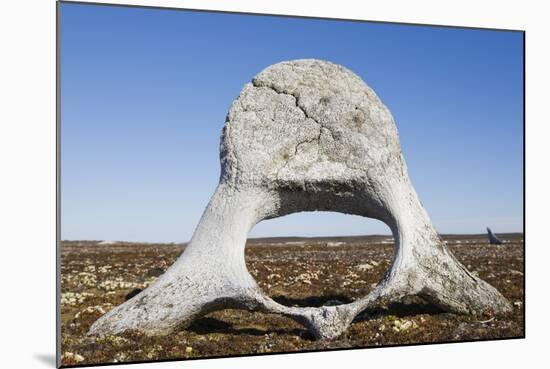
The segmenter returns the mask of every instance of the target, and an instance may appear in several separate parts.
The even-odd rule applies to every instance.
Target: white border
[[[147,364],[141,364],[138,368],[211,368],[224,367],[255,368],[278,368],[292,366],[329,368],[356,363],[363,366],[399,366],[429,368],[497,367],[502,368],[516,368],[536,361],[546,362],[545,353],[548,331],[548,263],[550,245],[543,235],[547,229],[548,184],[548,122],[547,115],[550,57],[544,3],[499,1],[380,1],[372,2],[345,0],[331,1],[281,0],[271,1],[237,0],[225,2],[211,0],[129,1],[110,2],[161,6],[281,14],[499,28],[523,29],[527,31],[527,168],[527,226],[527,338],[523,340],[499,341],[284,355]],[[2,92],[0,146],[1,167],[0,196],[2,247],[2,298],[0,304],[2,351],[1,366],[7,368],[24,367],[28,368],[53,367],[55,339],[55,2],[51,0],[12,0],[2,4],[0,27],[2,42],[0,88]]]

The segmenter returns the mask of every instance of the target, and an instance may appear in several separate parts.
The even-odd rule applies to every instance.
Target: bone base
[[[150,287],[124,304],[114,309],[98,320],[91,328],[89,334],[95,335],[120,333],[129,329],[141,330],[151,335],[164,335],[186,326],[196,319],[210,312],[227,308],[237,308],[283,314],[304,325],[317,338],[330,339],[341,335],[357,315],[368,307],[400,301],[405,296],[417,295],[446,311],[461,313],[474,313],[486,311],[509,311],[510,304],[490,285],[469,273],[451,254],[432,228],[403,227],[401,232],[394,233],[397,251],[389,271],[375,289],[366,297],[345,305],[301,308],[284,306],[265,296],[246,268],[244,260],[244,247],[247,235],[252,226],[280,201],[275,199],[280,194],[255,191],[237,191],[225,185],[220,185],[207,209],[193,238],[184,253],[176,263]],[[391,225],[392,230],[398,229],[398,222],[402,222],[420,225],[425,214],[418,203],[409,219],[400,219]],[[225,235],[221,230],[232,231]]]

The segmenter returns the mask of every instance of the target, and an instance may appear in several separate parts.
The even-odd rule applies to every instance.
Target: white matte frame
[[[5,347],[10,347],[2,363],[7,367],[52,367],[55,305],[55,247],[55,107],[55,1],[36,0],[5,3],[0,26],[6,35],[5,55],[16,55],[2,60],[4,74],[2,89],[11,102],[2,109],[2,125],[0,149],[6,158],[4,170],[7,178],[17,178],[3,182],[0,201],[3,205],[2,220],[10,226],[3,230],[7,263],[2,270],[6,296],[14,296],[17,302],[2,305],[3,328],[2,337]],[[336,352],[313,353],[302,355],[284,355],[186,362],[186,368],[210,368],[231,365],[241,368],[279,368],[286,365],[309,365],[321,368],[367,361],[373,366],[387,365],[389,359],[394,366],[418,363],[423,368],[438,368],[444,361],[448,368],[489,365],[505,368],[516,368],[530,361],[543,358],[548,326],[545,309],[548,304],[548,295],[543,294],[549,252],[545,242],[548,173],[533,168],[545,168],[548,155],[548,125],[542,124],[546,116],[549,54],[547,46],[548,32],[542,1],[539,6],[516,2],[484,1],[456,1],[443,3],[436,1],[398,1],[370,4],[354,1],[301,2],[280,0],[271,4],[252,1],[234,0],[228,5],[212,0],[193,1],[128,1],[124,3],[175,6],[190,8],[211,8],[240,11],[376,20],[520,29],[527,30],[526,128],[527,188],[526,208],[527,274],[538,277],[526,279],[529,302],[526,306],[527,339],[466,344],[436,345]],[[141,368],[180,368],[182,362],[142,364]],[[25,259],[29,273],[21,273],[21,265],[11,261]],[[34,245],[30,257],[28,245]],[[32,327],[31,335],[26,327]]]

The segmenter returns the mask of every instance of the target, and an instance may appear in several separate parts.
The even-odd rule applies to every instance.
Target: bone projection
[[[487,227],[488,239],[490,244],[493,245],[501,245],[503,242],[499,239],[496,236],[489,227]]]
[[[502,312],[511,310],[509,302],[494,288],[470,273],[450,252],[435,230],[410,181],[400,147],[397,129],[390,112],[373,91],[356,75],[344,67],[320,60],[295,60],[276,64],[267,68],[246,84],[227,115],[221,141],[221,174],[219,183],[185,251],[173,265],[147,289],[98,319],[90,328],[89,335],[116,334],[132,328],[153,335],[167,334],[210,312],[226,308],[237,308],[283,314],[304,325],[318,338],[331,339],[343,333],[358,314],[367,308],[399,301],[406,296],[416,295],[446,311],[461,313]],[[345,305],[314,307],[289,307],[281,305],[264,294],[246,268],[244,249],[248,232],[259,221],[301,211],[333,211],[381,220],[389,226],[395,239],[395,251],[391,266],[377,286],[366,296]]]

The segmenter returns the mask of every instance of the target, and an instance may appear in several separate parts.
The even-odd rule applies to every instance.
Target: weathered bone
[[[210,312],[226,308],[237,308],[283,314],[303,324],[318,338],[334,338],[341,334],[358,314],[370,306],[395,302],[408,295],[417,295],[447,311],[463,313],[510,311],[510,304],[496,289],[473,275],[457,261],[435,231],[410,182],[400,147],[397,129],[390,113],[377,96],[358,76],[341,66],[319,60],[298,60],[271,65],[246,84],[227,116],[221,142],[221,175],[219,184],[183,254],[157,281],[141,293],[106,314],[92,325],[89,334],[114,334],[135,328],[151,335],[167,334]],[[377,286],[367,296],[345,305],[301,308],[283,306],[264,294],[246,268],[244,249],[248,232],[258,222],[297,211],[333,211],[378,219],[389,225],[395,239],[395,252],[391,267]]]
[[[487,227],[488,239],[490,244],[495,245],[501,245],[503,242],[499,239],[496,236],[489,227]]]

